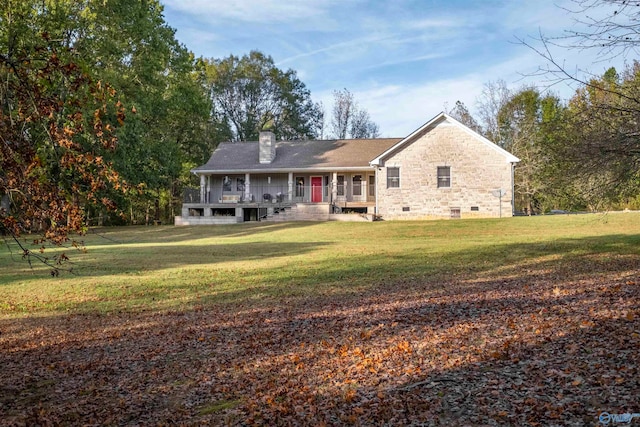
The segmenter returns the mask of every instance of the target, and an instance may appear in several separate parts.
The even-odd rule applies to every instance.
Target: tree
[[[307,139],[316,137],[322,116],[321,108],[311,100],[309,91],[293,70],[282,71],[276,67],[272,58],[257,51],[252,51],[240,58],[233,55],[223,59],[204,60],[208,89],[212,103],[212,116],[221,123],[225,125],[232,140],[240,141],[257,140],[260,131],[267,128],[273,131],[278,139]]]
[[[334,91],[334,103],[331,117],[330,132],[336,139],[355,138],[375,138],[380,135],[379,128],[377,124],[371,120],[368,112],[364,109],[360,108],[352,93],[345,88],[341,91]]]
[[[468,110],[465,104],[458,100],[455,104],[454,108],[450,110],[448,114],[466,126],[475,131],[482,134],[482,128],[477,122]]]
[[[558,150],[565,159],[566,171],[582,182],[581,191],[594,207],[606,202],[610,203],[637,192],[638,182],[637,170],[640,163],[640,141],[637,137],[640,133],[640,86],[638,82],[638,66],[635,62],[627,67],[620,80],[615,70],[609,70],[600,78],[591,78],[592,74],[571,71],[551,53],[550,46],[567,49],[596,50],[603,60],[615,57],[637,54],[640,43],[640,3],[623,0],[574,0],[572,11],[576,17],[577,30],[567,30],[565,36],[552,38],[541,34],[538,38],[539,46],[523,41],[521,42],[535,51],[546,61],[547,65],[540,68],[538,74],[547,76],[549,85],[568,80],[579,87],[570,103],[567,120],[571,128],[564,136],[570,138]]]
[[[175,31],[166,25],[162,16],[162,7],[158,0],[135,1],[123,0],[23,0],[2,3],[0,35],[14,45],[33,51],[41,46],[38,35],[47,34],[49,50],[55,48],[58,58],[61,62],[74,64],[93,81],[109,82],[128,112],[125,125],[113,129],[119,141],[116,151],[104,153],[103,160],[113,163],[113,168],[139,191],[114,192],[108,196],[123,210],[129,210],[129,222],[143,217],[159,219],[160,211],[159,199],[166,200],[166,217],[173,210],[182,185],[189,180],[187,171],[209,154],[217,140],[215,135],[220,129],[210,118],[211,108],[203,78],[204,72],[196,66],[196,60],[175,38]],[[95,217],[101,218],[109,212],[99,205],[86,205],[83,210],[88,222]],[[91,112],[81,107],[83,114],[90,116]],[[122,216],[110,217],[116,221],[122,221]]]
[[[576,16],[576,24],[581,29],[573,29],[567,30],[565,36],[554,39],[557,43],[569,48],[590,49],[597,49],[602,56],[609,57],[621,55],[637,55],[640,44],[640,3],[627,0],[573,0],[574,8],[569,10]]]
[[[493,142],[500,144],[500,133],[498,121],[499,112],[510,99],[512,95],[504,80],[499,80],[484,84],[482,94],[476,102],[480,118],[482,131],[483,135]]]
[[[68,51],[60,52],[57,44],[46,33],[28,38],[29,43],[20,43],[19,32],[23,30],[20,13],[27,13],[27,8],[19,10],[2,10],[2,17],[7,26],[0,40],[2,54],[0,58],[0,185],[0,193],[6,201],[0,211],[0,223],[2,230],[17,239],[23,232],[41,230],[43,235],[35,242],[61,244],[69,239],[69,233],[84,233],[84,206],[89,205],[102,205],[112,210],[116,207],[109,195],[111,190],[122,191],[125,185],[111,163],[105,159],[117,146],[116,130],[124,123],[125,109],[122,103],[113,101],[116,92],[103,82],[93,80],[75,63],[62,59],[69,55]],[[31,256],[32,252],[24,248],[24,256]],[[63,254],[57,261],[65,259]],[[14,37],[6,37],[13,32]]]
[[[611,59],[618,56],[626,57],[637,53],[640,46],[640,3],[627,0],[572,0],[570,7],[564,9],[575,16],[573,27],[565,30],[564,35],[551,37],[541,33],[533,38],[534,42],[530,42],[520,39],[521,43],[536,52],[548,63],[539,69],[537,74],[549,76],[551,84],[567,80],[577,83],[581,86],[588,85],[589,77],[585,78],[576,71],[571,71],[563,62],[556,60],[549,47],[571,50],[595,50],[602,60]],[[592,74],[582,70],[584,75],[591,76]]]
[[[314,132],[317,138],[321,140],[324,139],[325,133],[325,110],[322,101],[321,101],[316,104],[317,110],[317,119],[314,124],[315,125]]]
[[[516,169],[515,180],[514,184],[516,209],[532,213],[538,212],[547,208],[542,204],[551,182],[553,165],[550,161],[549,150],[554,141],[554,127],[560,120],[560,115],[563,109],[558,98],[552,95],[542,96],[535,88],[525,87],[514,93],[506,103],[500,108],[496,121],[498,125],[499,138],[498,143],[521,160]]]
[[[210,103],[203,80],[203,71],[197,67],[195,57],[175,39],[175,31],[164,22],[161,4],[156,0],[139,1],[119,0],[51,1],[40,13],[47,22],[51,22],[57,38],[76,52],[77,57],[94,78],[109,82],[118,92],[120,100],[132,109],[125,126],[118,130],[119,146],[112,159],[116,168],[131,183],[141,190],[117,196],[119,205],[128,208],[130,222],[166,219],[173,216],[181,188],[189,174],[188,170],[208,156],[218,140],[215,134],[219,129],[211,122]],[[98,208],[87,211],[90,217],[102,217],[104,211]],[[161,211],[160,199],[166,204],[165,215]]]
[[[569,114],[567,122],[571,129],[571,134],[558,149],[558,155],[566,159],[566,172],[582,183],[580,188],[593,209],[609,206],[625,199],[636,197],[639,191],[640,145],[638,138],[640,130],[640,112],[637,108],[636,100],[640,95],[640,64],[634,63],[620,75],[613,69],[609,69],[602,77],[591,79],[588,85],[579,89],[569,103]]]
[[[93,72],[113,85],[118,91],[123,102],[135,109],[136,113],[129,118],[125,127],[119,132],[120,146],[114,157],[116,167],[128,181],[141,187],[142,191],[130,194],[119,202],[129,206],[130,222],[169,219],[174,213],[186,172],[209,155],[216,142],[214,133],[217,129],[210,123],[210,105],[202,78],[203,73],[196,68],[195,57],[175,39],[175,31],[164,22],[161,5],[157,0],[141,1],[115,0],[88,0],[85,16],[89,16],[88,36],[77,40],[76,47]],[[161,199],[166,207],[166,214],[161,213]]]
[[[484,84],[482,96],[477,99],[477,108],[480,113],[482,124],[481,128],[484,136],[512,153],[521,159],[515,170],[514,182],[516,210],[534,213],[557,209],[576,210],[585,208],[586,200],[583,195],[579,180],[569,172],[568,161],[565,151],[568,146],[568,141],[575,137],[571,129],[568,108],[553,94],[542,95],[539,90],[533,87],[524,87],[514,91],[509,88],[503,80]]]

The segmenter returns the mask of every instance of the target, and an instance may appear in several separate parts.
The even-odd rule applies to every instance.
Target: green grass
[[[328,295],[356,295],[372,287],[394,284],[401,286],[408,281],[435,281],[457,276],[480,277],[517,275],[523,269],[543,269],[547,266],[577,261],[606,263],[609,258],[640,253],[640,213],[622,213],[601,215],[574,215],[475,220],[413,222],[246,224],[210,227],[124,227],[95,229],[78,239],[84,240],[86,250],[48,248],[44,254],[50,257],[63,250],[70,258],[74,274],[64,273],[52,278],[49,269],[36,263],[31,267],[23,260],[16,244],[8,240],[0,250],[0,316],[76,311],[170,310],[207,304],[247,303],[266,304],[273,300]]]
[[[199,415],[205,415],[212,414],[236,407],[241,404],[241,400],[224,400],[201,407],[198,412]]]

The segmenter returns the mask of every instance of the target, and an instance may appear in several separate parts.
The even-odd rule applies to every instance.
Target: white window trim
[[[452,170],[451,166],[438,166],[436,170],[436,185],[438,189],[448,189],[452,188]],[[447,186],[441,186],[440,183],[440,176],[438,172],[440,168],[448,168],[449,170],[449,185]]]
[[[401,188],[402,178],[401,166],[387,166],[386,175],[386,188],[392,190]],[[389,169],[397,169],[398,171],[398,186],[396,187],[389,186],[389,177],[388,173]]]

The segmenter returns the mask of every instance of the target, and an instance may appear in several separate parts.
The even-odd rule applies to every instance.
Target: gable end
[[[516,163],[521,160],[510,153],[458,121],[445,113],[443,111],[405,138],[375,158],[369,163],[373,166],[383,166],[385,160],[435,128],[437,126],[454,126],[464,131],[474,138],[486,145],[493,150],[505,157],[505,161],[509,163]]]

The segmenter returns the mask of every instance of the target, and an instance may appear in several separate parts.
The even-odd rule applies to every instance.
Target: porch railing
[[[184,189],[183,203],[194,204],[221,203],[285,203],[290,201],[288,187],[276,186],[251,185],[248,195],[243,189],[228,190],[218,189],[205,192],[203,199],[200,188],[188,188]],[[334,188],[330,185],[314,186],[308,185],[294,185],[291,194],[291,202],[324,202],[331,203],[339,201],[374,201],[373,188],[368,185],[363,185],[356,187],[349,185],[337,185],[335,194],[331,191]]]
[[[200,189],[198,188],[184,188],[183,193],[183,202],[186,203],[191,203],[195,204],[198,203],[202,203]]]

